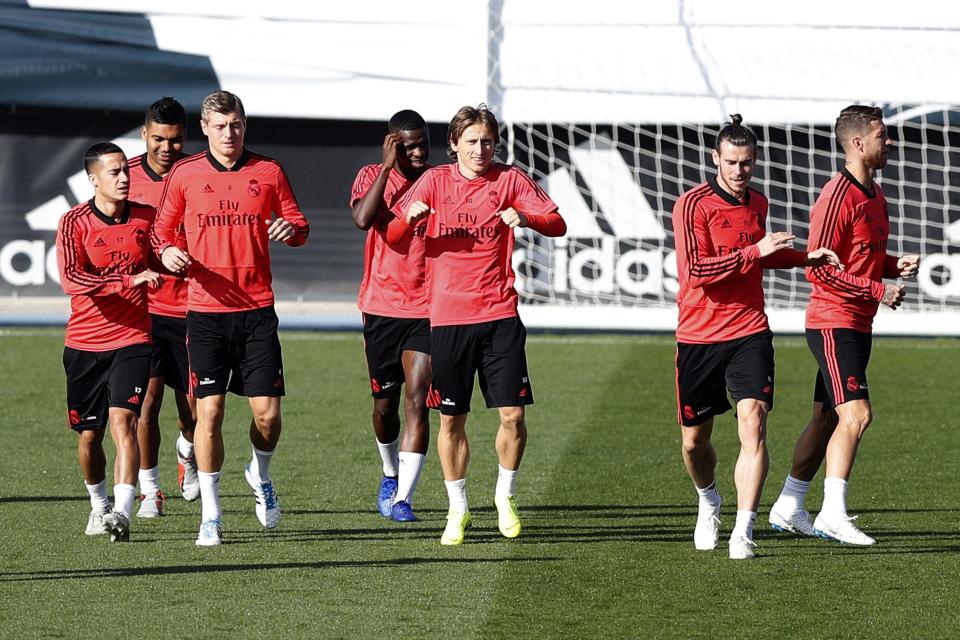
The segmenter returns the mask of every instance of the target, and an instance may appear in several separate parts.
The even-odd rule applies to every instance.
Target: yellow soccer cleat
[[[448,512],[446,526],[440,540],[441,544],[447,546],[459,545],[463,543],[464,539],[465,530],[471,526],[472,520],[469,511],[460,512],[452,510]]]
[[[521,524],[518,513],[515,496],[502,496],[500,497],[495,497],[495,503],[498,513],[498,527],[503,536],[507,538],[515,538],[519,536],[521,532]]]

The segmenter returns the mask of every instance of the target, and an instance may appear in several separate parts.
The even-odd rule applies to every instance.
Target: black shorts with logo
[[[479,382],[488,408],[530,405],[534,402],[525,355],[526,330],[519,316],[477,324],[433,327],[431,333],[432,383],[426,404],[431,408],[440,410],[443,415],[459,415],[469,412],[475,373],[479,373]]]
[[[706,344],[678,343],[676,361],[678,404],[678,420],[682,426],[696,426],[714,416],[727,412],[731,407],[727,395],[728,390],[735,403],[747,398],[764,401],[772,410],[774,393],[774,354],[771,331],[764,332],[720,343]]]
[[[67,384],[68,427],[76,431],[105,428],[109,421],[108,413],[111,407],[127,409],[139,416],[146,391],[150,371],[151,345],[144,343],[101,352],[85,351],[64,347],[63,362]]]
[[[276,397],[285,395],[281,349],[277,331],[278,319],[273,306],[240,312],[214,313],[189,311],[187,315],[187,346],[189,357],[191,394],[198,398],[224,394],[229,391],[239,395],[251,397],[267,396]]]
[[[402,352],[407,350],[430,354],[430,327],[429,320],[424,318],[399,318],[380,316],[363,313],[364,346],[373,398],[385,398],[397,394],[405,380],[402,362]]]
[[[181,318],[151,314],[152,334],[152,355],[150,377],[162,378],[167,386],[183,393],[188,393],[189,364],[186,341],[187,327],[186,318]]]
[[[814,392],[814,401],[822,403],[824,412],[848,401],[859,399],[869,399],[869,393],[866,372],[872,348],[872,334],[846,328],[834,328],[830,329],[806,329],[807,343],[819,366]]]

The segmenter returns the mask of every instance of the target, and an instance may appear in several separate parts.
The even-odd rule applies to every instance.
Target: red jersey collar
[[[250,159],[250,154],[248,150],[244,148],[240,157],[232,167],[228,168],[215,159],[208,149],[205,154],[208,161],[218,172],[235,172],[240,170]]]
[[[495,179],[498,174],[503,171],[504,167],[498,163],[493,162],[486,172],[472,179],[465,178],[459,170],[457,162],[455,161],[448,165],[450,168],[450,176],[454,181],[466,183],[477,183],[481,181],[487,181]]]
[[[126,224],[130,214],[130,206],[128,201],[124,202],[123,212],[121,214],[119,218],[114,218],[106,214],[99,210],[95,203],[95,199],[91,198],[88,203],[93,214],[103,222],[108,225]]]
[[[844,167],[839,172],[865,195],[869,198],[873,199],[876,195],[872,181],[869,189],[861,183]]]
[[[719,184],[717,176],[712,175],[708,178],[707,182],[715,194],[731,205],[738,206],[743,206],[749,204],[750,198],[750,188],[745,189],[744,199],[742,202],[722,188]]]

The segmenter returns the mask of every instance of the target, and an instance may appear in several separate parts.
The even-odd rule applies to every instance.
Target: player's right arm
[[[174,166],[165,183],[154,223],[150,229],[150,243],[155,254],[160,260],[164,267],[173,273],[181,273],[190,265],[191,261],[189,254],[175,245],[177,228],[183,219],[186,205],[178,167]]]
[[[61,217],[58,227],[56,241],[56,252],[61,284],[65,293],[72,295],[105,296],[115,294],[123,290],[147,284],[154,288],[160,285],[161,276],[152,270],[145,270],[136,274],[98,274],[89,269],[89,263],[81,235],[82,230],[75,216],[69,213]]]
[[[384,195],[390,173],[397,163],[397,155],[402,144],[402,138],[398,133],[392,132],[385,137],[383,145],[383,161],[379,170],[374,177],[374,170],[372,166],[364,167],[357,176],[353,185],[352,208],[353,218],[356,226],[362,230],[368,230],[379,217],[388,213]]]

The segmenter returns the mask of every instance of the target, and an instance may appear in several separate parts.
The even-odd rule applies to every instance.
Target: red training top
[[[99,211],[92,200],[76,206],[60,218],[56,238],[57,259],[62,289],[71,296],[71,314],[66,327],[65,345],[78,350],[99,352],[112,350],[131,345],[150,342],[150,321],[147,308],[145,286],[132,286],[133,276],[145,270],[150,252],[147,235],[156,211],[152,207],[128,201],[121,216],[117,220]]]
[[[423,174],[394,208],[396,216],[404,216],[411,203],[421,200],[434,210],[425,218],[431,326],[474,324],[517,316],[518,295],[513,286],[515,274],[511,263],[515,239],[513,230],[500,220],[499,213],[511,207],[527,216],[529,228],[549,236],[560,236],[566,232],[566,225],[557,210],[557,206],[537,184],[519,169],[495,163],[483,174],[473,179],[464,178],[455,162],[430,169]]]
[[[672,216],[679,282],[677,298],[679,313],[676,337],[679,342],[709,344],[729,341],[769,330],[769,324],[764,309],[763,268],[788,268],[805,265],[806,254],[792,249],[782,249],[762,259],[755,244],[766,235],[767,198],[759,192],[748,188],[743,203],[721,188],[713,176],[708,181],[682,194],[675,204]]]
[[[172,317],[185,318],[187,310],[187,283],[184,277],[169,273],[159,265],[152,265],[159,269],[163,276],[161,286],[156,289],[147,288],[148,309],[151,314]],[[164,178],[155,172],[148,164],[147,155],[143,154],[129,161],[129,200],[147,204],[153,207],[158,207],[164,186]],[[186,241],[182,221],[177,230],[176,246],[186,251]]]
[[[178,225],[183,221],[187,248],[193,262],[188,270],[188,309],[194,311],[219,313],[249,310],[271,306],[274,302],[267,231],[273,213],[292,223],[295,233],[286,243],[291,246],[303,246],[309,233],[309,226],[299,207],[282,168],[275,160],[245,150],[235,165],[228,169],[206,152],[190,156],[176,163],[169,173],[151,238],[156,256],[176,242]]]
[[[382,316],[404,318],[429,318],[429,298],[426,283],[424,244],[424,225],[418,226],[414,233],[406,236],[397,245],[390,245],[386,240],[386,230],[393,217],[389,213],[381,215],[368,230],[364,252],[364,272],[358,295],[358,307],[362,312]],[[383,197],[384,204],[387,212],[393,207],[414,183],[406,178],[400,171],[394,168],[389,173]],[[382,169],[383,164],[369,164],[360,170],[353,184],[350,204],[351,208],[366,195]]]
[[[886,200],[880,187],[873,182],[867,187],[861,184],[844,168],[825,185],[811,212],[809,249],[825,247],[835,251],[844,267],[843,271],[829,265],[806,269],[807,279],[813,284],[806,316],[806,327],[811,329],[848,328],[869,333],[885,289],[881,278],[896,278],[899,274],[896,256],[886,254],[889,224]]]

